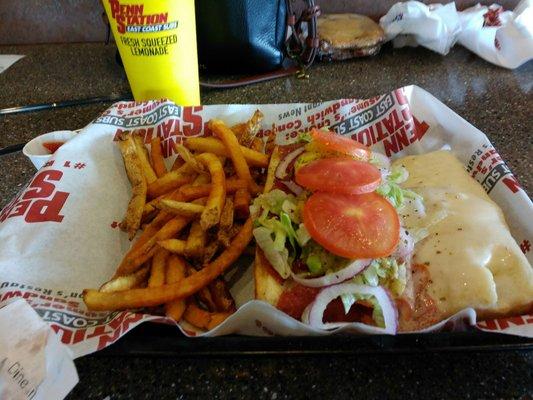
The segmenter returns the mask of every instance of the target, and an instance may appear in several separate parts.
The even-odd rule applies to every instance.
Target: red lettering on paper
[[[40,198],[46,198],[50,196],[55,189],[55,185],[51,181],[59,181],[63,174],[61,171],[53,170],[48,170],[40,173],[35,177],[30,186],[23,195],[22,200]]]
[[[517,326],[521,326],[531,324],[533,324],[533,314],[527,314],[527,315],[504,318],[482,321],[478,322],[477,325],[479,328],[489,330],[504,330],[510,328],[512,325]]]
[[[501,330],[509,328],[511,324],[517,326],[525,325],[526,321],[520,316],[516,316],[516,317],[505,318],[499,319],[497,320]]]
[[[36,200],[31,206],[24,220],[29,223],[46,222],[61,222],[65,215],[59,215],[69,195],[69,193],[57,191],[50,200]]]
[[[487,320],[483,321],[479,321],[477,324],[478,327],[482,329],[491,330],[498,330],[498,326],[496,322],[496,320]]]
[[[517,179],[512,175],[505,177],[501,180],[513,194],[514,193],[518,192],[521,188],[521,186]]]
[[[1,302],[3,302],[6,300],[11,298],[22,297],[22,292],[20,291],[9,291],[11,292],[6,292],[1,299]]]
[[[67,344],[71,344],[72,332],[73,331],[69,329],[55,324],[50,324],[50,326],[55,333],[60,336],[60,339],[62,343]]]
[[[0,222],[12,217],[25,216],[26,223],[49,222],[61,222],[65,216],[60,213],[70,193],[60,191],[56,191],[56,182],[60,181],[64,173],[57,170],[44,170],[37,174],[24,193],[5,207],[0,214]]]
[[[202,130],[203,125],[203,121],[202,117],[198,112],[202,111],[203,107],[201,106],[196,106],[194,107],[183,107],[183,125],[182,130],[184,136],[196,136],[200,134]]]
[[[119,316],[107,325],[114,331],[112,333],[105,335],[101,335],[98,342],[97,349],[100,350],[110,344],[114,342],[124,333],[128,330],[131,324],[137,322],[143,318],[143,314],[135,314],[123,312]]]

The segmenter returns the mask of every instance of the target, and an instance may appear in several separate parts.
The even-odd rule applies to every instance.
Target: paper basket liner
[[[112,343],[140,323],[147,321],[169,321],[162,317],[130,312],[91,312],[86,310],[81,297],[83,288],[97,288],[110,278],[131,244],[118,226],[124,214],[131,191],[119,150],[114,141],[116,133],[126,130],[144,133],[146,144],[155,133],[162,137],[167,166],[171,165],[175,157],[172,143],[187,137],[202,135],[208,120],[215,117],[232,124],[244,121],[258,108],[265,115],[259,135],[266,135],[275,123],[278,144],[285,145],[295,141],[299,133],[314,127],[326,127],[353,138],[393,158],[432,151],[448,146],[504,212],[512,234],[531,264],[532,258],[533,204],[485,135],[424,90],[415,86],[409,86],[365,100],[347,99],[308,104],[222,105],[180,107],[168,101],[120,102],[113,105],[55,153],[53,159],[37,172],[34,178],[0,213],[0,305],[16,297],[24,297],[78,357],[93,352]],[[240,309],[212,332],[198,333],[186,324],[180,328],[188,336],[215,336],[235,333],[258,336],[281,335],[325,335],[341,332],[367,333],[370,327],[355,323],[334,331],[319,331],[291,318],[268,304],[253,299],[253,282],[249,267],[231,288]],[[533,314],[477,322],[478,329],[533,337]],[[476,324],[475,311],[469,308],[426,330],[457,329]]]

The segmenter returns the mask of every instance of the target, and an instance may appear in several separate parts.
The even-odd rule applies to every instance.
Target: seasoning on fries
[[[223,275],[247,248],[251,240],[253,225],[248,209],[254,195],[261,190],[259,176],[269,165],[269,156],[261,152],[263,141],[255,138],[263,116],[258,110],[250,120],[230,128],[218,120],[209,123],[216,137],[191,138],[173,146],[178,158],[168,171],[163,156],[161,137],[151,138],[149,152],[142,137],[126,132],[119,137],[118,143],[132,188],[132,196],[121,225],[130,238],[138,237],[119,265],[112,279],[102,285],[99,290],[89,289],[84,290],[84,300],[89,310],[116,310],[146,308],[160,306],[166,316],[177,321],[184,320],[200,329],[212,329],[221,323],[237,309]],[[142,233],[137,235],[142,226]]]
[[[136,150],[136,145],[131,135],[126,135],[121,137],[118,143],[122,154],[128,178],[132,186],[132,196],[127,209],[126,214],[121,224],[121,229],[127,232],[130,240],[132,240],[140,226],[147,194],[147,184],[141,164],[141,161]]]

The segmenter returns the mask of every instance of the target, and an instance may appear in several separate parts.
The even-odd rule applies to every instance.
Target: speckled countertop
[[[499,353],[457,353],[414,355],[360,355],[356,357],[227,358],[179,359],[96,357],[86,357],[76,361],[81,380],[69,398],[178,398],[308,398],[312,394],[325,398],[498,398],[531,398],[533,394],[533,352],[508,351]],[[387,46],[376,57],[333,64],[321,64],[313,68],[310,81],[287,78],[239,89],[202,92],[203,104],[233,103],[311,102],[347,97],[366,98],[406,85],[415,84],[427,90],[486,134],[529,194],[533,187],[533,153],[532,116],[533,62],[513,71],[505,70],[486,63],[462,48],[455,48],[446,58],[423,49],[393,49]],[[0,54],[26,54],[25,58],[0,75],[0,108],[101,96],[129,96],[129,88],[123,71],[115,63],[113,47],[95,44],[31,46],[0,46]],[[47,131],[82,128],[110,104],[96,104],[64,109],[0,117],[0,147],[23,142]],[[33,167],[20,152],[0,158],[0,208],[4,205],[34,173]]]

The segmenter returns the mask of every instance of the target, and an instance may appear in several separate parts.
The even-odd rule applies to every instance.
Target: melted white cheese
[[[410,156],[397,161],[409,170],[409,179],[403,186],[413,189],[424,197],[426,214],[423,218],[412,214],[402,215],[404,226],[413,229],[427,229],[428,235],[415,246],[414,263],[426,264],[431,277],[428,293],[435,301],[443,316],[447,316],[467,307],[473,307],[482,315],[499,315],[523,309],[533,301],[533,270],[510,234],[501,210],[488,196],[480,185],[467,174],[462,165],[450,152],[440,151],[418,156]]]

